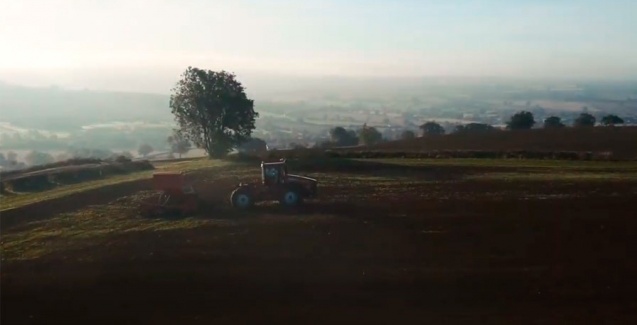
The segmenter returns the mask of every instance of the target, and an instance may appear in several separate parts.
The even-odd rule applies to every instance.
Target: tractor
[[[284,159],[274,162],[261,162],[261,182],[257,183],[241,183],[236,187],[231,194],[230,199],[232,206],[239,209],[246,209],[252,207],[256,202],[265,201],[279,201],[280,204],[287,207],[293,207],[302,204],[304,199],[316,197],[317,193],[317,180],[312,178],[288,173],[286,161]]]

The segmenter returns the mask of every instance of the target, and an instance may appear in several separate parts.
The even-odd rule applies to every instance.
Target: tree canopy
[[[338,146],[352,146],[357,145],[359,141],[358,137],[355,132],[356,131],[351,130],[347,130],[342,127],[337,127],[330,129],[330,138],[331,142]]]
[[[173,154],[175,153],[179,155],[179,158],[190,150],[191,144],[189,140],[184,136],[182,132],[174,131],[172,135],[167,138],[167,141],[171,148],[170,152]]]
[[[258,138],[254,137],[256,138],[251,138],[240,145],[237,148],[238,151],[244,153],[261,153],[267,151],[267,142],[262,139]]]
[[[554,116],[549,116],[551,117],[547,117],[544,121],[544,128],[561,128],[566,126],[562,123],[562,122],[560,117]]]
[[[141,144],[138,150],[138,153],[143,156],[145,157],[149,154],[155,150],[148,144]]]
[[[458,133],[476,133],[496,130],[492,125],[481,123],[469,123],[465,125],[457,125],[455,128],[455,132]]]
[[[445,134],[445,129],[439,124],[435,122],[431,121],[427,122],[420,126],[420,128],[422,131],[423,136],[430,136],[441,135]]]
[[[596,122],[596,118],[592,115],[588,113],[582,113],[575,119],[574,123],[574,127],[592,127],[594,126]]]
[[[254,110],[254,101],[248,98],[243,87],[234,74],[223,70],[219,72],[188,67],[181,77],[173,91],[170,98],[170,108],[183,134],[197,146],[204,149],[211,158],[219,158],[224,156],[231,150],[249,139],[255,127],[255,120],[259,115]]]
[[[412,139],[416,137],[416,135],[414,131],[408,130],[406,130],[401,133],[401,139],[405,140],[410,139]]]
[[[623,124],[624,122],[624,120],[616,115],[610,114],[605,116],[601,119],[601,123],[604,125],[608,126],[612,126],[618,124]]]
[[[382,141],[382,135],[376,128],[367,126],[365,123],[362,128],[359,131],[359,144],[366,145],[373,145],[378,143]]]
[[[507,125],[507,129],[514,130],[531,129],[536,122],[532,113],[527,111],[520,111],[513,115],[510,119],[506,124]]]

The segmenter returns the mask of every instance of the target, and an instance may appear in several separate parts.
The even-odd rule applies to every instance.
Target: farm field
[[[505,133],[499,132],[488,132],[480,134],[461,134],[457,133],[436,137],[391,141],[377,144],[368,148],[382,152],[416,152],[440,150],[444,151],[463,150],[507,152],[514,151],[541,152],[579,152],[610,153],[615,159],[628,160],[637,160],[637,127],[631,126],[625,127],[565,128],[555,129],[540,129],[509,131]]]
[[[15,206],[24,213],[10,224],[2,224],[1,324],[110,324],[117,323],[136,324],[325,323],[351,324],[426,323],[553,324],[634,323],[637,319],[637,259],[632,248],[636,243],[637,162],[620,162],[460,159],[319,159],[312,161],[290,161],[290,172],[319,178],[319,197],[296,209],[283,209],[275,203],[264,203],[247,212],[233,211],[226,200],[235,183],[259,178],[259,164],[197,160],[161,164],[160,170],[184,170],[207,205],[200,214],[186,218],[144,218],[138,214],[138,203],[151,195],[148,173],[126,175],[135,179],[119,183],[117,191],[101,191],[95,183],[92,188],[61,187],[48,205],[37,205],[39,192]]]

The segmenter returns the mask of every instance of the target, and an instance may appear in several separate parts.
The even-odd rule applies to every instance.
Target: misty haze
[[[193,1],[186,4],[168,0],[94,3],[61,0],[55,1],[5,1],[0,11],[2,46],[0,53],[0,150],[25,154],[35,149],[64,158],[67,152],[82,148],[135,153],[140,144],[150,144],[156,153],[170,154],[165,140],[175,126],[168,105],[170,92],[187,66],[235,73],[260,114],[253,135],[265,139],[270,148],[287,148],[292,145],[313,146],[328,139],[330,128],[337,126],[357,128],[365,124],[376,127],[386,140],[396,140],[404,130],[415,131],[427,120],[440,121],[449,132],[459,124],[484,123],[502,127],[509,116],[520,110],[531,110],[539,122],[554,114],[569,122],[585,109],[601,118],[605,114],[620,115],[627,124],[633,123],[637,93],[637,44],[632,31],[637,28],[630,14],[635,5],[628,1],[584,1],[505,3],[490,1],[481,4],[466,2],[380,2],[365,4],[331,2],[299,3],[283,0],[264,3],[249,1],[226,3],[215,1]]]
[[[637,1],[622,0],[498,1],[443,0],[315,1],[269,0],[132,0],[128,1],[4,0],[0,2],[0,220],[2,256],[2,324],[79,323],[237,323],[411,323],[623,323],[637,316],[637,261],[627,248],[635,246],[637,175]]]

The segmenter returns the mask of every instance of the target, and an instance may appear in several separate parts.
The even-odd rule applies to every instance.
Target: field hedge
[[[134,172],[154,169],[153,165],[147,161],[103,162],[97,159],[73,159],[75,160],[40,166],[38,167],[20,171],[19,175],[12,172],[9,174],[16,177],[8,180],[4,180],[7,176],[3,174],[2,183],[0,190],[4,191],[23,192],[35,192],[49,189],[61,185],[66,185],[104,178],[110,176],[127,174]],[[77,166],[77,168],[65,168],[65,167]],[[43,173],[36,173],[39,171],[43,171]],[[19,176],[23,174],[26,176]]]
[[[0,172],[0,180],[7,178],[11,176],[34,172],[49,169],[62,167],[73,166],[85,165],[92,164],[99,164],[105,162],[101,159],[87,158],[75,158],[71,159],[47,164],[29,167],[24,169]]]

